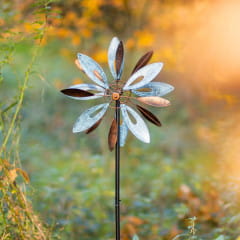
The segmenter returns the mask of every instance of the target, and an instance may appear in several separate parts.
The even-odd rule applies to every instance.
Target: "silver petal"
[[[89,91],[87,90],[99,91],[99,93],[95,93],[94,96],[84,97],[75,97],[67,96],[70,98],[77,100],[88,100],[100,98],[104,95],[105,89],[99,86],[92,84],[75,84],[77,85],[73,85],[68,88],[74,88]]]
[[[91,58],[86,55],[78,53],[78,55],[77,55],[79,63],[82,69],[90,79],[99,85],[105,88],[108,88],[108,83],[106,75],[100,65]]]
[[[108,50],[108,62],[110,70],[114,79],[120,79],[120,78],[122,74],[124,63],[124,59],[123,61],[120,70],[119,74],[117,75],[115,67],[115,63],[117,50],[119,45],[120,41],[117,37],[114,37],[111,41]]]
[[[153,96],[158,96],[160,97],[165,95],[169,93],[174,90],[174,87],[171,85],[166,83],[160,82],[151,82],[141,87],[142,88],[150,89],[152,91],[145,91],[147,92],[141,91],[137,91],[140,89],[132,90],[132,92],[138,96],[144,97]]]
[[[106,112],[109,105],[109,103],[105,103],[103,104],[97,105],[88,109],[81,114],[75,123],[73,127],[73,133],[81,132],[86,130],[88,129],[96,123],[105,113]],[[95,116],[91,116],[95,113],[93,112],[98,112]],[[102,109],[101,110],[101,111],[98,110]]]
[[[123,120],[122,124],[120,126],[120,145],[122,148],[125,144],[128,133],[128,128],[126,122]]]
[[[150,142],[150,138],[148,129],[145,123],[138,113],[128,106],[124,104],[121,104],[121,108],[123,119],[126,123],[127,126],[132,133],[140,140],[146,143],[148,143]],[[136,123],[133,123],[129,117],[128,112],[131,114],[134,119],[135,119]]]
[[[145,85],[152,81],[159,73],[161,70],[163,66],[163,63],[159,62],[157,63],[153,63],[146,66],[140,69],[131,76],[128,80],[123,88],[123,90],[127,90],[136,89],[140,88]],[[135,83],[136,84],[131,85],[137,78],[142,77],[144,78],[139,82]]]

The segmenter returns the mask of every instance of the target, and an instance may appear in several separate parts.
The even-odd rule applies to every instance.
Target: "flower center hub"
[[[115,101],[120,99],[120,94],[117,92],[113,92],[112,95],[112,99],[115,100]]]

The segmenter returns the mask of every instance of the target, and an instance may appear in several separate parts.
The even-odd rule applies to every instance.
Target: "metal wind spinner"
[[[61,92],[71,98],[78,100],[87,100],[101,98],[103,97],[107,102],[97,105],[88,109],[81,114],[73,126],[73,132],[76,133],[85,131],[88,134],[97,128],[106,114],[108,108],[114,108],[115,114],[109,131],[108,138],[109,149],[112,151],[115,146],[115,214],[116,240],[120,240],[120,160],[120,146],[124,146],[129,130],[140,140],[146,143],[150,143],[150,138],[148,129],[145,123],[138,113],[129,105],[133,106],[149,121],[158,126],[161,126],[161,122],[153,113],[138,104],[141,103],[157,107],[165,107],[170,105],[170,102],[162,97],[175,89],[174,87],[168,84],[160,82],[151,82],[159,73],[163,67],[163,63],[159,62],[147,65],[152,56],[153,52],[148,52],[140,58],[133,70],[129,79],[125,82],[120,81],[124,64],[124,52],[123,43],[115,36],[111,42],[108,51],[108,62],[110,70],[114,80],[111,84],[108,81],[106,75],[103,70],[94,60],[87,56],[79,53],[75,62],[78,68],[82,71],[93,81],[97,84],[79,84],[71,86],[69,88],[61,90]],[[122,123],[120,123],[120,111],[122,114]]]
[[[129,130],[140,140],[146,143],[150,143],[150,138],[148,129],[144,121],[135,110],[127,105],[132,105],[136,107],[139,112],[149,121],[158,126],[162,125],[155,115],[137,103],[132,102],[135,101],[157,107],[165,107],[170,105],[170,102],[162,97],[163,96],[174,90],[174,87],[168,84],[160,82],[151,82],[159,73],[163,67],[163,63],[159,62],[146,65],[151,58],[153,53],[152,51],[147,53],[140,58],[133,70],[129,79],[124,83],[120,81],[124,64],[124,51],[122,42],[116,37],[114,37],[111,42],[108,51],[108,62],[111,73],[115,81],[109,85],[106,75],[101,67],[94,60],[87,56],[79,53],[75,62],[78,68],[84,72],[89,78],[97,84],[79,84],[71,86],[69,88],[61,90],[61,92],[71,98],[78,100],[87,100],[100,98],[104,97],[107,102],[102,104],[97,105],[88,109],[82,113],[73,126],[73,133],[83,132],[90,133],[99,126],[106,112],[109,107],[120,108],[122,115],[122,122],[119,133],[120,137],[120,146],[124,146],[126,139]],[[111,151],[116,144],[118,132],[117,129],[116,119],[114,117],[109,134],[109,147]],[[120,106],[113,106],[112,102],[120,101]],[[129,114],[135,119],[135,123],[130,119]]]

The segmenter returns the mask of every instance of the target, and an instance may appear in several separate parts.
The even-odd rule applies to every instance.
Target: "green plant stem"
[[[2,145],[0,151],[0,156],[1,156],[8,142],[15,125],[16,120],[22,106],[25,94],[25,91],[27,87],[30,77],[30,75],[33,65],[35,62],[36,58],[38,55],[40,49],[40,45],[39,43],[36,47],[31,60],[25,72],[25,76],[22,87],[21,87],[19,96],[18,101],[16,107],[16,109],[11,122],[10,125],[10,126],[5,137],[4,137]],[[45,27],[44,26],[41,35],[40,42],[40,44],[44,36],[45,31]]]

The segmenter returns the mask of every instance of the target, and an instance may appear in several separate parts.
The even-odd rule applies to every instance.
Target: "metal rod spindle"
[[[117,100],[116,103],[116,110],[115,110],[117,126],[118,130],[118,134],[117,141],[115,149],[115,215],[116,233],[116,240],[120,240],[120,198],[120,100]]]

